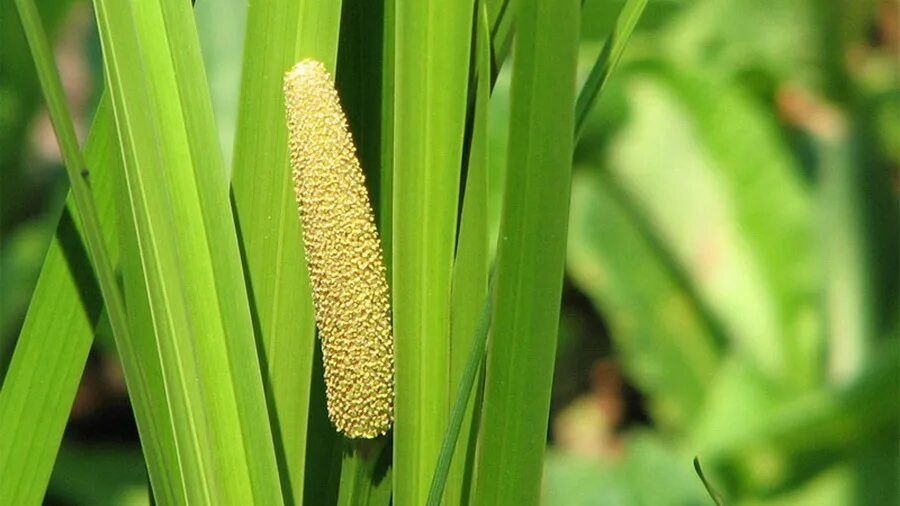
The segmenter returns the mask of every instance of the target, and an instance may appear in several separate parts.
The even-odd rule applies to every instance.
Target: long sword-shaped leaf
[[[281,497],[246,295],[227,196],[227,186],[195,29],[188,4],[174,1],[144,2],[135,5],[99,0],[95,4],[104,55],[104,66],[122,148],[125,169],[122,183],[128,197],[120,203],[121,237],[133,253],[123,267],[132,328],[147,361],[159,360],[163,390],[176,445],[184,499],[190,502],[242,502],[281,503]],[[158,482],[167,478],[150,473],[157,499],[161,501]]]
[[[157,365],[156,400],[162,399],[165,407],[160,424],[172,428],[176,465],[172,468],[148,467],[156,501],[211,502],[213,485],[207,476],[210,457],[202,450],[210,445],[204,423],[196,421],[203,416],[202,403],[190,400],[199,398],[198,385],[184,377],[199,378],[199,373],[189,364],[184,365],[180,354],[191,354],[187,318],[182,287],[177,286],[178,266],[174,250],[174,225],[170,210],[166,209],[167,192],[166,183],[161,177],[163,161],[160,151],[159,124],[154,115],[145,73],[146,66],[141,55],[132,12],[128,3],[98,1],[95,6],[104,54],[104,65],[123,156],[124,170],[116,182],[126,194],[118,196],[119,228],[123,252],[123,272],[131,328],[136,330],[136,341],[146,363]]]
[[[181,0],[161,0],[159,12],[149,8],[146,17],[136,10],[136,19],[147,53],[153,52],[150,42],[156,43],[160,54],[167,50],[171,56],[175,81],[167,96],[172,104],[180,106],[194,170],[191,175],[166,165],[186,199],[198,201],[208,241],[205,251],[211,263],[215,293],[220,309],[219,317],[225,333],[225,348],[231,380],[229,386],[234,392],[238,426],[223,423],[223,428],[232,434],[218,434],[217,443],[223,447],[236,448],[243,444],[255,501],[259,503],[274,504],[281,502],[281,495],[274,485],[279,483],[259,363],[232,211],[229,203],[228,184],[199,43],[199,38],[190,6]],[[206,294],[198,293],[197,300],[204,308],[210,305]],[[168,46],[156,34],[162,27],[169,38]],[[197,242],[194,235],[184,235],[188,241]],[[220,352],[214,344],[209,351]],[[158,25],[158,15],[163,21],[163,26]],[[167,71],[168,63],[161,60]],[[170,100],[173,94],[179,101]]]
[[[394,446],[394,501],[398,504],[422,504],[426,499],[430,479],[437,459],[450,405],[450,300],[452,265],[457,224],[458,194],[466,106],[473,6],[466,2],[400,0],[396,3],[393,206],[393,292],[396,365],[396,392]]]
[[[485,346],[478,342],[479,319],[488,293],[489,259],[488,206],[488,149],[487,142],[488,110],[491,82],[490,34],[487,10],[481,1],[476,36],[475,64],[477,80],[475,86],[474,117],[468,155],[465,187],[456,257],[454,262],[451,316],[451,392],[454,404],[448,426],[457,428],[457,434],[446,433],[440,460],[448,474],[438,475],[442,470],[439,464],[432,482],[429,500],[439,500],[441,496],[435,491],[447,480],[444,498],[446,504],[468,504],[476,447],[479,406],[470,391],[480,376],[483,352],[473,359],[471,349]],[[474,359],[475,365],[468,365]]]
[[[487,358],[482,425],[474,498],[474,504],[536,504],[539,496],[553,369],[565,254],[574,123],[575,79],[578,37],[579,3],[575,0],[548,3],[535,0],[521,0],[518,5],[511,102],[509,158],[497,263],[496,302],[493,315],[491,343]]]
[[[266,379],[274,423],[283,489],[296,505],[303,503],[307,445],[326,445],[334,436],[327,424],[310,440],[307,436],[310,407],[310,380],[316,343],[312,303],[300,227],[290,175],[282,83],[284,73],[302,58],[311,57],[323,62],[330,71],[334,71],[337,53],[341,2],[317,0],[298,2],[291,0],[249,2],[244,51],[244,59],[232,180],[232,195],[250,289],[255,322],[265,359]],[[323,461],[310,469],[327,473],[329,465]],[[322,454],[331,455],[327,447]]]

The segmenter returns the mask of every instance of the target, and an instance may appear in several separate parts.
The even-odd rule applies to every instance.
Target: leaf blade
[[[496,296],[490,349],[487,358],[482,429],[474,503],[478,504],[509,503],[534,504],[538,499],[550,396],[564,262],[574,124],[575,86],[579,12],[578,0],[550,4],[526,0],[518,3],[516,57],[513,69],[509,154],[497,266]]]
[[[438,455],[449,409],[450,292],[458,203],[458,191],[467,96],[472,6],[463,1],[447,6],[430,1],[401,0],[396,3],[395,32],[394,114],[392,264],[396,378],[394,461],[394,500],[400,504],[422,504],[426,499],[430,479]]]
[[[264,355],[264,367],[284,492],[297,504],[303,504],[304,477],[307,472],[306,459],[310,445],[328,446],[335,436],[328,426],[317,438],[307,437],[308,428],[319,426],[310,423],[310,385],[316,341],[314,314],[293,187],[290,178],[286,124],[282,92],[283,74],[300,59],[310,57],[320,60],[333,72],[336,62],[341,2],[298,2],[278,0],[269,2],[251,2],[248,7],[240,99],[234,149],[231,192],[253,308],[253,318]]]

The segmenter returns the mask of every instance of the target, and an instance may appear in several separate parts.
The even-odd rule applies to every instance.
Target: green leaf
[[[278,0],[249,3],[244,51],[244,60],[233,166],[232,195],[253,308],[253,315],[264,358],[264,366],[284,491],[297,504],[303,503],[308,445],[322,444],[329,447],[335,431],[326,426],[309,439],[310,381],[316,344],[314,314],[295,197],[290,175],[282,83],[284,74],[301,59],[311,57],[323,62],[333,72],[335,68],[341,7],[341,2],[314,1],[304,2]],[[328,467],[317,463],[309,472],[327,471]]]
[[[577,0],[549,3],[525,0],[518,3],[517,28],[511,99],[509,156],[498,255],[491,342],[487,358],[482,425],[474,498],[474,504],[537,504],[546,433],[565,256],[573,140],[579,9]]]
[[[394,124],[392,262],[396,379],[394,450],[394,501],[399,504],[422,504],[425,500],[450,409],[450,305],[452,266],[457,225],[459,182],[468,86],[473,7],[467,2],[442,3],[434,1],[400,0],[396,3],[395,24]]]
[[[381,103],[381,150],[378,201],[377,210],[379,222],[379,227],[389,286],[393,281],[392,275],[393,269],[393,186],[394,146],[394,121],[395,39],[396,9],[395,2],[391,1],[384,1],[381,79],[382,90]]]
[[[819,219],[819,234],[826,264],[824,305],[828,360],[828,377],[836,382],[848,382],[863,373],[876,354],[877,344],[886,338],[897,338],[900,331],[900,295],[898,291],[900,267],[897,262],[900,237],[898,218],[898,202],[892,190],[889,170],[876,161],[873,155],[877,150],[871,138],[867,138],[858,121],[850,120],[846,125],[841,122],[834,124],[834,131],[824,133],[814,140],[820,162],[817,207]]]
[[[892,395],[898,383],[897,361],[900,357],[900,344],[895,340],[882,343],[877,347],[876,357],[865,371],[852,380],[843,384],[821,388],[806,394],[785,396],[786,391],[773,389],[772,384],[749,367],[735,364],[724,370],[710,395],[709,407],[693,428],[691,447],[713,468],[724,465],[736,470],[738,486],[745,492],[782,490],[801,480],[825,469],[836,461],[849,458],[867,446],[876,445],[882,439],[895,438],[900,421]]]
[[[305,464],[306,473],[303,477],[303,504],[320,504],[329,505],[336,504],[343,467],[343,455],[344,441],[336,432],[327,414],[323,359],[321,347],[316,346],[314,351],[307,431],[307,435],[315,436],[308,441]]]
[[[702,406],[707,383],[712,380],[718,362],[718,351],[715,338],[677,268],[648,228],[645,219],[609,176],[585,169],[574,176],[569,238],[568,269],[573,281],[588,295],[608,319],[621,363],[630,377],[649,398],[651,411],[656,421],[665,427],[684,426]]]
[[[43,495],[89,350],[102,305],[96,280],[88,273],[89,263],[83,243],[82,230],[70,195],[43,263],[39,277],[18,342],[11,369],[0,393],[0,429],[4,434],[28,433],[24,436],[6,439],[10,445],[0,450],[0,468],[9,481],[22,487],[18,502],[37,503]],[[114,193],[114,174],[122,170],[118,142],[108,101],[105,95],[101,100],[84,149],[84,157],[100,223],[113,264],[118,256],[118,244],[115,237]],[[30,472],[30,479],[16,479],[13,472]],[[42,381],[34,381],[33,371],[41,371]],[[132,401],[137,402],[137,394],[132,390]],[[46,368],[45,364],[60,364]]]
[[[511,49],[515,26],[516,0],[486,0],[484,3],[487,10],[488,22],[490,29],[491,42],[490,46],[491,54],[491,66],[492,84],[499,74],[501,68]]]
[[[198,199],[207,236],[207,253],[211,261],[215,292],[220,309],[219,317],[224,328],[228,364],[232,378],[229,387],[234,390],[238,426],[224,425],[233,435],[221,434],[218,444],[232,447],[239,446],[237,442],[241,439],[256,502],[281,503],[281,495],[274,488],[278,476],[261,375],[256,345],[232,211],[228,197],[228,186],[223,158],[217,142],[218,136],[193,14],[186,4],[177,0],[165,0],[160,3],[164,29],[170,39],[169,46],[160,43],[159,49],[171,53],[175,79],[193,164],[196,189],[190,188],[192,180],[184,178],[186,199]],[[156,13],[148,13],[146,35],[158,43]],[[211,300],[198,292],[198,303],[208,307]],[[141,27],[143,16],[136,16],[136,21]],[[185,171],[172,171],[182,177]],[[194,242],[198,242],[193,235],[186,235]],[[221,351],[214,345],[212,353]],[[212,409],[216,408],[216,402],[210,402]]]
[[[440,463],[432,481],[430,498],[440,499],[440,495],[434,496],[435,481],[442,487],[446,478],[446,491],[443,496],[446,504],[467,504],[469,499],[476,447],[480,407],[475,396],[471,394],[473,385],[480,382],[485,347],[480,338],[486,339],[488,329],[486,324],[481,328],[480,320],[490,315],[482,316],[487,305],[489,268],[488,201],[488,109],[491,85],[490,36],[487,12],[484,3],[480,1],[476,37],[475,69],[477,80],[474,91],[474,117],[468,153],[465,186],[456,256],[454,261],[451,300],[451,329],[450,374],[451,396],[454,403],[439,462],[446,462],[449,475],[439,476],[441,470]],[[473,353],[477,353],[474,365],[470,365]],[[456,427],[457,433],[450,434],[449,427]],[[484,336],[478,333],[483,330]]]
[[[95,4],[104,55],[104,67],[122,147],[125,170],[121,181],[120,236],[123,241],[123,270],[130,322],[142,361],[154,383],[152,413],[136,409],[156,499],[161,502],[187,501],[216,502],[221,501],[281,503],[276,465],[236,237],[227,196],[227,184],[190,5],[173,1],[135,5],[133,10],[121,3],[98,0]],[[175,439],[155,437],[153,427],[170,426]],[[176,466],[166,465],[162,460],[176,458]]]
[[[489,237],[495,239],[489,241],[489,258],[493,261],[496,257],[497,248],[503,202],[503,196],[509,143],[510,93],[511,71],[513,66],[507,65],[501,69],[493,84],[487,114],[488,118],[487,137],[488,182],[488,210],[487,215]]]
[[[799,182],[790,156],[776,135],[775,126],[739,87],[723,85],[704,79],[689,80],[679,73],[650,73],[637,75],[629,81],[631,120],[613,141],[606,158],[610,178],[622,191],[623,196],[645,219],[661,246],[661,260],[684,272],[684,293],[696,293],[700,313],[715,336],[720,334],[737,346],[738,353],[754,362],[765,374],[791,388],[808,388],[816,377],[817,290],[816,263],[812,255],[812,223],[808,189]]]
[[[390,456],[390,449],[385,447],[386,439],[381,438],[372,440],[358,440],[342,439],[341,468],[339,491],[336,504],[340,506],[388,506],[390,502],[390,477],[386,474],[387,466]],[[387,493],[385,498],[385,488]]]
[[[623,435],[620,440],[621,450],[612,455],[590,456],[554,449],[548,451],[543,492],[543,503],[564,506],[583,506],[603,504],[662,504],[700,506],[706,506],[711,503],[700,482],[691,471],[690,459],[678,454],[671,446],[654,434],[641,431],[632,431]]]
[[[385,4],[364,0],[344,0],[341,21],[340,50],[338,54],[336,83],[342,107],[346,114],[361,165],[366,177],[366,186],[376,214],[376,222],[382,225],[385,221],[382,205],[386,203],[381,193],[385,185],[382,164],[382,150],[389,132],[384,128],[385,100],[385,80],[388,70],[382,63],[384,56]]]

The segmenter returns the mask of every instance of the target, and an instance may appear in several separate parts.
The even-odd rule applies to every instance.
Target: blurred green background
[[[575,154],[568,260],[544,482],[544,502],[549,505],[711,504],[690,462],[698,454],[711,481],[732,504],[900,504],[900,294],[900,5],[885,0],[651,0],[618,70],[593,111]],[[0,379],[5,371],[68,186],[12,0],[0,0]],[[146,479],[134,425],[109,332],[101,328],[73,409],[47,498],[47,504],[146,504]],[[39,1],[82,135],[87,132],[100,89],[99,45],[89,2],[82,0]],[[197,3],[197,13],[224,152],[229,160],[240,69],[244,2],[237,0]],[[505,157],[509,80],[506,70],[499,76],[491,104],[491,185],[496,217]],[[615,0],[586,0],[583,13],[582,75],[586,74],[623,3]]]

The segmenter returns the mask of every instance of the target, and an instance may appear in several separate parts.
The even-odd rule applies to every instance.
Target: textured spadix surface
[[[391,427],[393,411],[393,343],[387,282],[381,247],[359,160],[332,78],[323,65],[315,60],[303,60],[286,74],[284,83],[292,172],[303,231],[304,245],[312,286],[316,317],[323,352],[328,413],[332,422],[340,432],[355,438],[371,438],[385,433]]]

